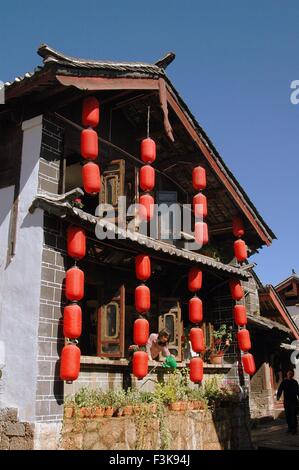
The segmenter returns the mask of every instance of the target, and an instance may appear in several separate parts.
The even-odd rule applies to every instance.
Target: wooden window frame
[[[122,285],[119,290],[119,295],[115,296],[111,300],[108,304],[100,305],[98,309],[97,334],[97,356],[100,357],[116,358],[120,358],[124,357],[124,351],[125,317],[125,287],[126,286]],[[120,308],[119,310],[120,314],[119,321],[119,327],[120,333],[118,339],[111,339],[103,340],[102,338],[103,324],[104,312],[104,308],[110,303],[116,302],[118,299]],[[111,344],[119,344],[119,352],[109,352],[103,353],[102,350],[103,345],[108,343]]]
[[[171,302],[176,303],[177,307],[177,334],[177,346],[171,346],[171,343],[168,344],[168,349],[172,349],[177,348],[178,354],[175,359],[179,362],[182,361],[182,345],[183,325],[181,307],[179,299],[174,298],[163,297],[159,299],[159,312],[163,311],[162,310],[163,302]],[[165,322],[165,317],[170,314],[172,309],[171,309],[163,314],[159,313],[158,328],[159,330],[166,327]],[[159,360],[163,359],[163,355],[160,355]]]
[[[116,194],[115,196],[117,201],[119,196],[123,196],[125,189],[125,160],[121,159],[117,160],[113,160],[107,164],[108,168],[103,172],[102,177],[102,189],[99,195],[99,200],[100,204],[108,204],[107,199],[107,181],[112,178],[117,178],[118,183],[117,184]],[[109,166],[113,166],[111,165],[115,165],[119,167],[118,169],[109,170]],[[117,202],[116,204],[112,204],[114,208],[117,208]]]

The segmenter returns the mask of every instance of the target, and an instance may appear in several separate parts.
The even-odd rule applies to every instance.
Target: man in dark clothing
[[[293,370],[289,370],[287,373],[287,378],[282,381],[278,389],[277,396],[277,400],[279,400],[283,392],[284,395],[284,406],[288,428],[288,432],[295,434],[297,433],[297,407],[298,403],[297,400],[299,396],[299,386],[297,381],[294,378],[293,380],[294,374]]]

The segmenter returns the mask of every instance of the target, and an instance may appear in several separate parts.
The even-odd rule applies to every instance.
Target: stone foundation
[[[25,422],[19,422],[17,415],[17,410],[12,408],[5,408],[0,410],[0,450],[29,450],[33,449],[33,445],[34,427],[32,424]]]
[[[231,408],[219,408],[213,412],[209,411],[197,410],[185,412],[171,412],[167,411],[165,417],[162,421],[167,432],[161,431],[161,420],[155,415],[151,415],[144,419],[137,416],[87,419],[88,418],[73,418],[64,420],[60,449],[67,450],[127,450],[146,449],[157,450],[164,448],[171,450],[213,450],[236,449],[252,449],[247,410],[246,406],[236,406]]]

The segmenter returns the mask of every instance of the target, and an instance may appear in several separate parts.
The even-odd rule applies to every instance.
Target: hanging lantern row
[[[60,370],[60,379],[68,382],[72,382],[78,378],[80,370],[80,357],[81,355],[79,347],[73,342],[82,335],[82,311],[78,303],[84,296],[84,272],[75,265],[66,272],[65,289],[65,296],[70,303],[64,307],[63,318],[63,333],[65,338],[69,341],[62,349]],[[72,226],[67,227],[67,252],[69,256],[77,261],[85,257],[86,251],[86,237],[85,230],[80,227]]]
[[[238,348],[243,352],[242,358],[242,362],[245,372],[250,375],[254,374],[256,369],[253,355],[247,352],[251,349],[251,341],[249,332],[246,328],[247,322],[246,306],[242,304],[236,304],[233,309],[234,321],[238,328],[237,337]],[[234,241],[234,253],[237,260],[240,263],[244,262],[248,257],[246,243],[241,238],[245,233],[244,225],[242,219],[239,217],[234,217],[232,224],[233,235],[238,239]],[[244,298],[244,291],[239,280],[230,280],[229,284],[232,300],[239,301]]]
[[[140,195],[139,199],[140,209],[140,219],[148,222],[151,220],[154,214],[154,203],[155,205],[154,197],[149,193],[154,190],[155,184],[155,169],[151,165],[156,159],[156,143],[149,136],[141,141],[140,150],[140,155],[141,159],[145,164],[140,168],[139,173],[139,184],[140,188],[144,193]],[[149,132],[149,113],[148,115],[148,134]]]
[[[150,289],[145,284],[141,284],[135,288],[135,307],[138,313],[144,315],[149,311],[151,306]],[[135,320],[133,330],[133,342],[138,346],[145,346],[148,340],[149,334],[149,321],[143,317]],[[147,353],[141,351],[137,351],[133,353],[132,369],[133,367],[133,375],[139,380],[143,379],[148,373],[148,358]],[[151,261],[149,256],[145,254],[140,254],[135,257],[135,274],[137,279],[143,282],[147,281],[151,275]]]
[[[195,222],[195,226],[194,231],[195,240],[201,247],[207,244],[209,240],[208,229],[207,223],[202,220],[207,216],[208,212],[207,198],[201,191],[206,188],[206,170],[202,167],[198,166],[193,169],[192,176],[192,181],[193,187],[198,193],[194,195],[193,200],[193,207],[195,219],[200,217],[201,221]]]
[[[156,144],[154,140],[149,137],[150,108],[148,106],[147,123],[147,137],[141,141],[140,148],[140,158],[144,164],[139,170],[139,185],[142,192],[139,198],[139,215],[140,219],[149,222],[152,218],[154,214],[154,198],[150,192],[154,190],[155,184],[155,170],[151,165],[156,159]],[[151,277],[151,261],[149,256],[145,254],[136,255],[135,262],[135,272],[136,278],[143,283],[138,285],[135,290],[135,309],[139,314],[144,316],[151,309],[151,295],[149,287],[144,284]],[[148,373],[148,355],[143,351],[136,351],[133,355],[132,367],[134,376],[139,380],[143,379]],[[134,344],[140,346],[144,346],[147,342],[149,335],[149,321],[143,317],[135,320],[133,332]]]
[[[247,324],[247,318],[246,309],[245,305],[241,304],[235,304],[233,311],[234,322],[238,328],[237,337],[238,347],[242,352],[247,353],[251,348],[251,344],[250,335],[249,331],[245,328]],[[244,291],[239,280],[232,279],[229,281],[229,285],[232,299],[236,301],[240,301],[244,296]],[[245,372],[251,375],[255,372],[255,367],[251,366],[254,364],[254,357],[250,354],[245,354],[250,358],[243,360],[244,354],[242,357],[243,364]]]
[[[85,192],[92,195],[100,192],[101,188],[101,178],[99,165],[94,162],[98,157],[99,149],[98,133],[93,129],[98,126],[100,116],[99,101],[94,97],[88,97],[83,101],[82,112],[82,125],[87,128],[81,131],[81,156],[87,161],[82,168],[82,179]]]
[[[202,271],[196,267],[189,268],[188,277],[188,290],[196,295],[189,300],[189,321],[196,326],[192,327],[189,334],[189,338],[191,343],[192,349],[195,353],[202,353],[205,348],[204,336],[203,331],[198,325],[203,319],[202,301],[197,297],[196,292],[202,288]],[[189,369],[190,380],[195,383],[201,382],[203,378],[203,360],[199,357],[193,357],[190,361]]]

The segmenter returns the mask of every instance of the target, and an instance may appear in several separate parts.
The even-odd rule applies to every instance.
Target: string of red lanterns
[[[139,215],[141,220],[145,220],[148,222],[151,220],[154,214],[154,205],[155,203],[154,198],[151,193],[155,186],[155,169],[151,165],[156,159],[156,144],[154,140],[149,137],[150,106],[148,107],[147,124],[147,137],[141,141],[140,150],[140,155],[141,159],[145,165],[142,166],[139,171],[139,184],[140,188],[144,193],[140,195],[139,200],[140,210]]]
[[[63,333],[68,342],[62,349],[60,369],[60,379],[68,382],[72,382],[78,378],[80,370],[80,350],[76,343],[77,338],[81,336],[82,330],[82,310],[78,303],[84,296],[84,272],[75,265],[66,271],[65,293],[66,298],[70,303],[64,307],[63,318]],[[69,226],[67,229],[67,252],[69,256],[75,259],[75,263],[86,255],[86,238],[85,231],[81,227]]]
[[[236,303],[233,309],[234,322],[238,328],[237,337],[238,348],[242,351],[242,362],[245,372],[250,375],[254,375],[256,368],[253,355],[248,352],[251,348],[250,332],[246,329],[247,319],[246,308],[244,304],[238,304]],[[239,217],[235,217],[232,224],[233,234],[237,239],[234,243],[234,253],[237,260],[240,263],[244,262],[247,258],[247,248],[245,242],[240,238],[244,236],[245,231],[242,219]],[[230,291],[233,300],[240,301],[244,298],[244,291],[240,281],[232,279],[229,282]]]
[[[82,179],[85,192],[89,194],[96,194],[100,192],[101,188],[100,166],[93,161],[98,158],[99,148],[98,133],[93,129],[99,125],[100,114],[99,103],[95,97],[89,97],[83,100],[82,115],[82,125],[87,127],[81,131],[81,155],[86,161],[82,168]]]
[[[195,325],[190,331],[189,337],[193,351],[199,355],[190,359],[189,369],[190,380],[195,383],[200,383],[203,379],[203,361],[200,355],[205,348],[205,344],[203,331],[199,326],[203,319],[203,315],[202,302],[197,295],[202,286],[202,271],[196,267],[191,267],[188,273],[188,290],[194,293],[194,297],[189,300],[189,321]],[[206,172],[203,167],[197,166],[192,170],[192,182],[194,190],[199,191],[193,198],[193,206],[195,218],[204,218],[208,215],[207,198],[202,192],[206,187]],[[195,221],[195,239],[198,244],[203,245],[207,244],[209,240],[207,223],[202,220],[198,222]]]
[[[151,277],[151,261],[149,256],[145,254],[140,254],[135,257],[135,274],[137,279],[144,282],[135,288],[135,307],[140,316],[141,317],[135,320],[133,330],[133,342],[138,346],[145,346],[148,340],[149,334],[149,321],[144,317],[149,310],[151,305],[150,298],[150,289],[144,283]],[[132,367],[134,376],[139,380],[144,378],[148,373],[148,355],[143,351],[134,351],[133,356]]]
[[[202,271],[195,267],[189,268],[188,277],[188,290],[194,293],[194,297],[189,300],[189,321],[196,325],[190,329],[189,337],[193,351],[199,354],[203,352],[205,348],[205,345],[203,331],[199,326],[203,319],[202,308],[202,301],[197,296],[197,291],[201,289],[202,285]],[[189,368],[190,380],[195,383],[200,383],[203,379],[203,362],[200,356],[191,358]]]
[[[192,182],[194,190],[199,192],[193,196],[193,207],[195,219],[196,218],[202,219],[199,221],[195,221],[194,232],[195,237],[195,241],[201,246],[206,245],[209,241],[208,227],[207,223],[203,219],[207,217],[208,211],[207,197],[201,192],[206,188],[206,170],[202,167],[198,166],[193,169],[192,174]]]
[[[63,318],[63,333],[68,342],[62,349],[60,369],[60,379],[68,382],[72,382],[78,378],[80,370],[80,359],[81,353],[79,348],[76,343],[82,332],[82,310],[78,303],[84,296],[84,273],[81,269],[77,267],[76,262],[86,256],[86,235],[83,228],[70,225],[67,229],[67,251],[68,255],[75,260],[75,265],[66,271],[65,293],[66,299],[70,302],[64,307]],[[99,148],[98,143],[98,135],[94,128],[98,126],[100,114],[99,103],[95,97],[89,97],[83,100],[82,113],[82,125],[86,128],[81,131],[80,145],[81,155],[86,161],[82,168],[82,179],[85,192],[89,194],[98,194],[101,188],[101,181],[99,165],[94,162],[98,157]]]
[[[140,254],[135,257],[135,274],[137,279],[142,283],[135,288],[135,308],[141,317],[135,320],[133,330],[133,336],[134,344],[141,346],[145,346],[148,340],[149,334],[149,321],[144,317],[151,308],[151,293],[149,287],[144,283],[151,277],[151,260],[149,256],[145,254]],[[149,137],[150,106],[148,107],[147,122],[147,137],[141,141],[140,150],[140,157],[144,164],[139,170],[139,184],[140,188],[143,192],[139,197],[139,219],[149,222],[152,218],[154,214],[154,198],[151,193],[155,186],[155,170],[151,165],[156,159],[156,144],[154,140]],[[133,374],[139,380],[143,379],[148,373],[148,356],[146,352],[142,351],[135,351],[133,354],[132,366]]]

